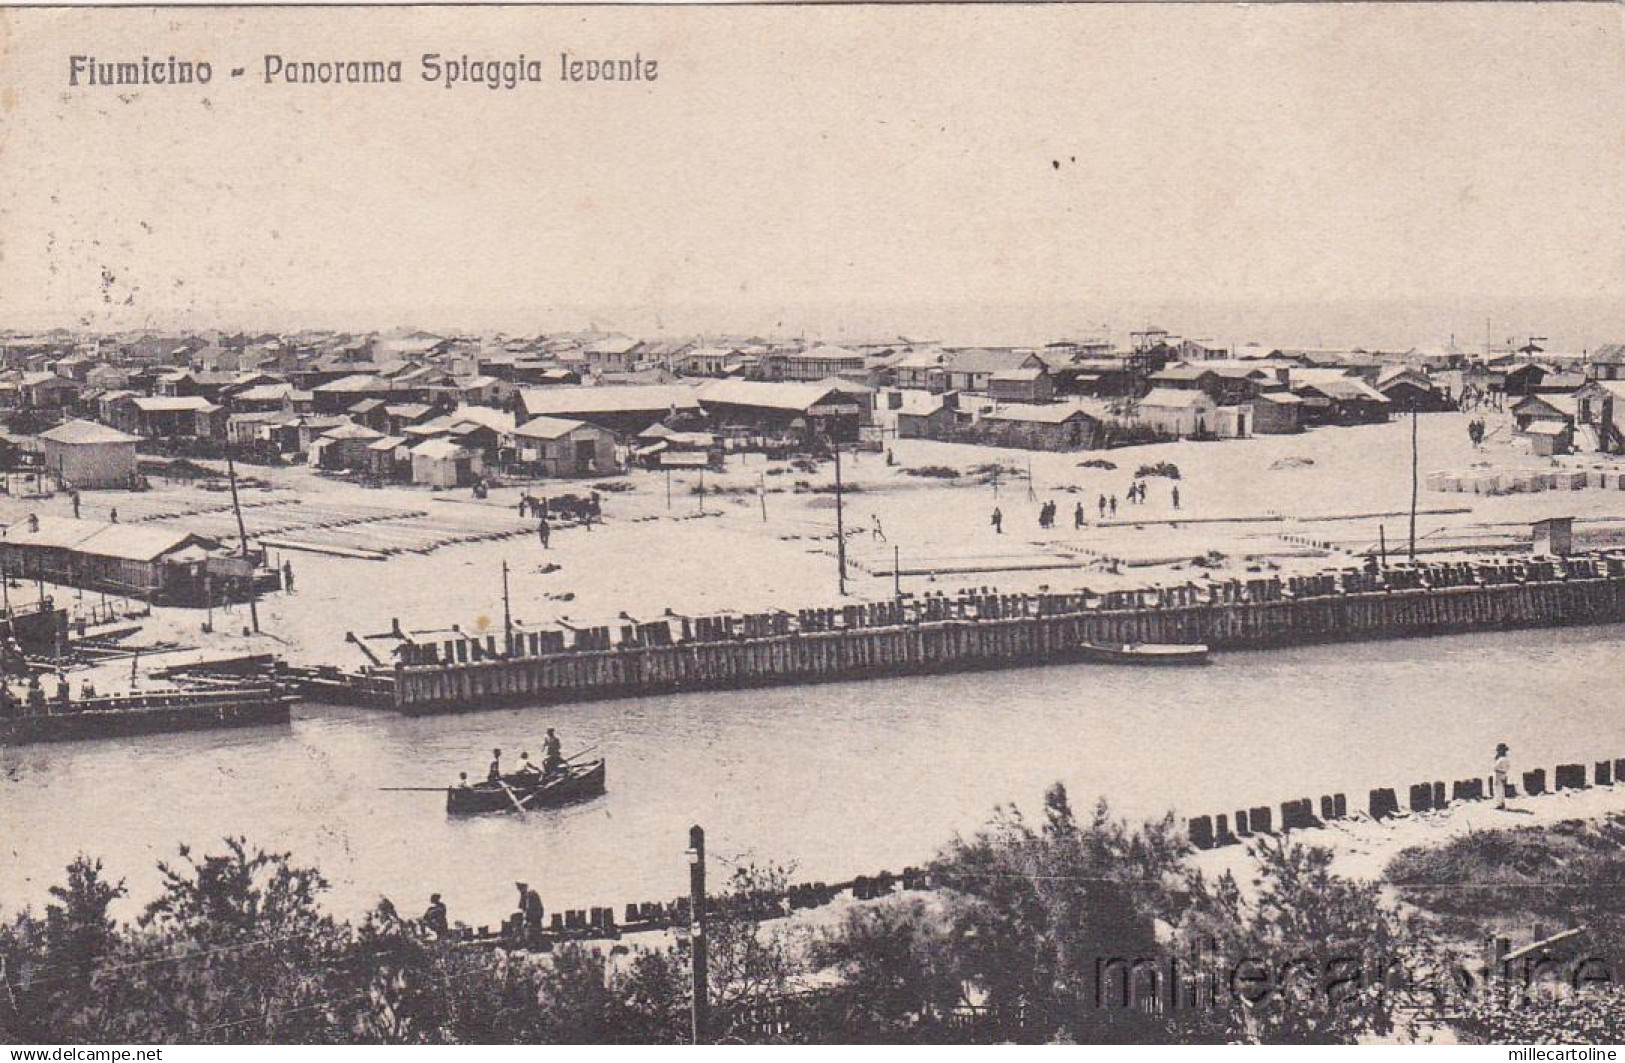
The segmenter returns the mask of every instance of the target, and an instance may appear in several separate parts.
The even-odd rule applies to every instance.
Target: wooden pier
[[[1083,644],[1204,643],[1214,650],[1259,649],[1315,643],[1403,638],[1452,633],[1625,621],[1625,554],[1594,555],[1406,565],[1374,573],[1353,569],[1301,577],[1218,581],[1093,594],[958,594],[789,612],[697,618],[668,615],[653,622],[514,633],[499,644],[497,635],[399,645],[396,666],[365,675],[369,696],[411,714],[664,693],[1044,665],[1077,659]]]
[[[19,707],[15,716],[0,716],[0,746],[120,737],[158,733],[290,723],[292,702],[298,700],[273,684],[253,684],[235,687],[193,691],[181,690],[49,702],[36,708]]]

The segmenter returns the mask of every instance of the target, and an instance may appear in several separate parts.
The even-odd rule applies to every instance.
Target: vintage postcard
[[[0,1039],[75,1059],[146,1060],[188,1045],[780,1044],[1553,1044],[1580,1050],[1625,1039],[1625,193],[1625,22],[1614,4],[1109,4],[0,8]]]

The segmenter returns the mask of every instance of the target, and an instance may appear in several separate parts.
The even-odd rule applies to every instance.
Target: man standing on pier
[[[1498,809],[1506,809],[1508,778],[1510,771],[1509,748],[1504,742],[1496,746],[1492,778],[1492,794],[1495,802],[1494,807]]]
[[[527,939],[541,932],[544,928],[544,906],[537,892],[523,882],[517,882],[516,886],[519,894],[517,914],[523,931]]]
[[[433,893],[421,921],[424,926],[435,934],[436,939],[445,939],[449,933],[449,917],[447,907],[438,893]]]

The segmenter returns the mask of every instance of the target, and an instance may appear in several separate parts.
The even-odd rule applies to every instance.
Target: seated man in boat
[[[457,785],[457,789],[462,790],[466,790],[470,789],[470,785],[468,781],[468,776],[466,772],[459,772],[459,781]]]
[[[515,774],[528,779],[539,778],[543,773],[541,769],[529,759],[528,751],[521,753],[520,758],[521,763]]]
[[[554,729],[549,726],[544,741],[544,754],[542,770],[544,774],[551,775],[563,767],[562,744]]]
[[[491,783],[497,783],[501,781],[502,775],[500,765],[501,749],[493,749],[493,758],[489,765],[487,781]]]

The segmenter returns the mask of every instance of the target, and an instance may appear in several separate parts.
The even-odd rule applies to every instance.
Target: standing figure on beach
[[[1511,769],[1509,757],[1509,748],[1504,742],[1496,746],[1492,778],[1492,795],[1494,799],[1494,808],[1506,809],[1508,778]]]
[[[1178,485],[1174,484],[1171,489],[1172,508],[1176,509],[1180,509],[1180,495]]]
[[[1118,502],[1117,497],[1114,493],[1109,500],[1109,508],[1112,515],[1115,516],[1118,508]]]
[[[1085,521],[1085,512],[1083,504],[1080,500],[1075,506],[1074,515],[1074,526],[1075,530],[1080,530],[1084,527]]]
[[[996,506],[991,514],[991,524],[996,534],[1002,534],[1002,519],[1003,521],[1002,511]]]
[[[880,519],[877,514],[871,514],[872,526],[872,535],[873,539],[883,542],[887,541]]]
[[[1107,512],[1107,499],[1105,495],[1101,494],[1098,499],[1098,509],[1100,519],[1104,519]]]
[[[539,519],[538,528],[538,537],[542,547],[545,549],[550,549],[550,525],[545,516]]]

